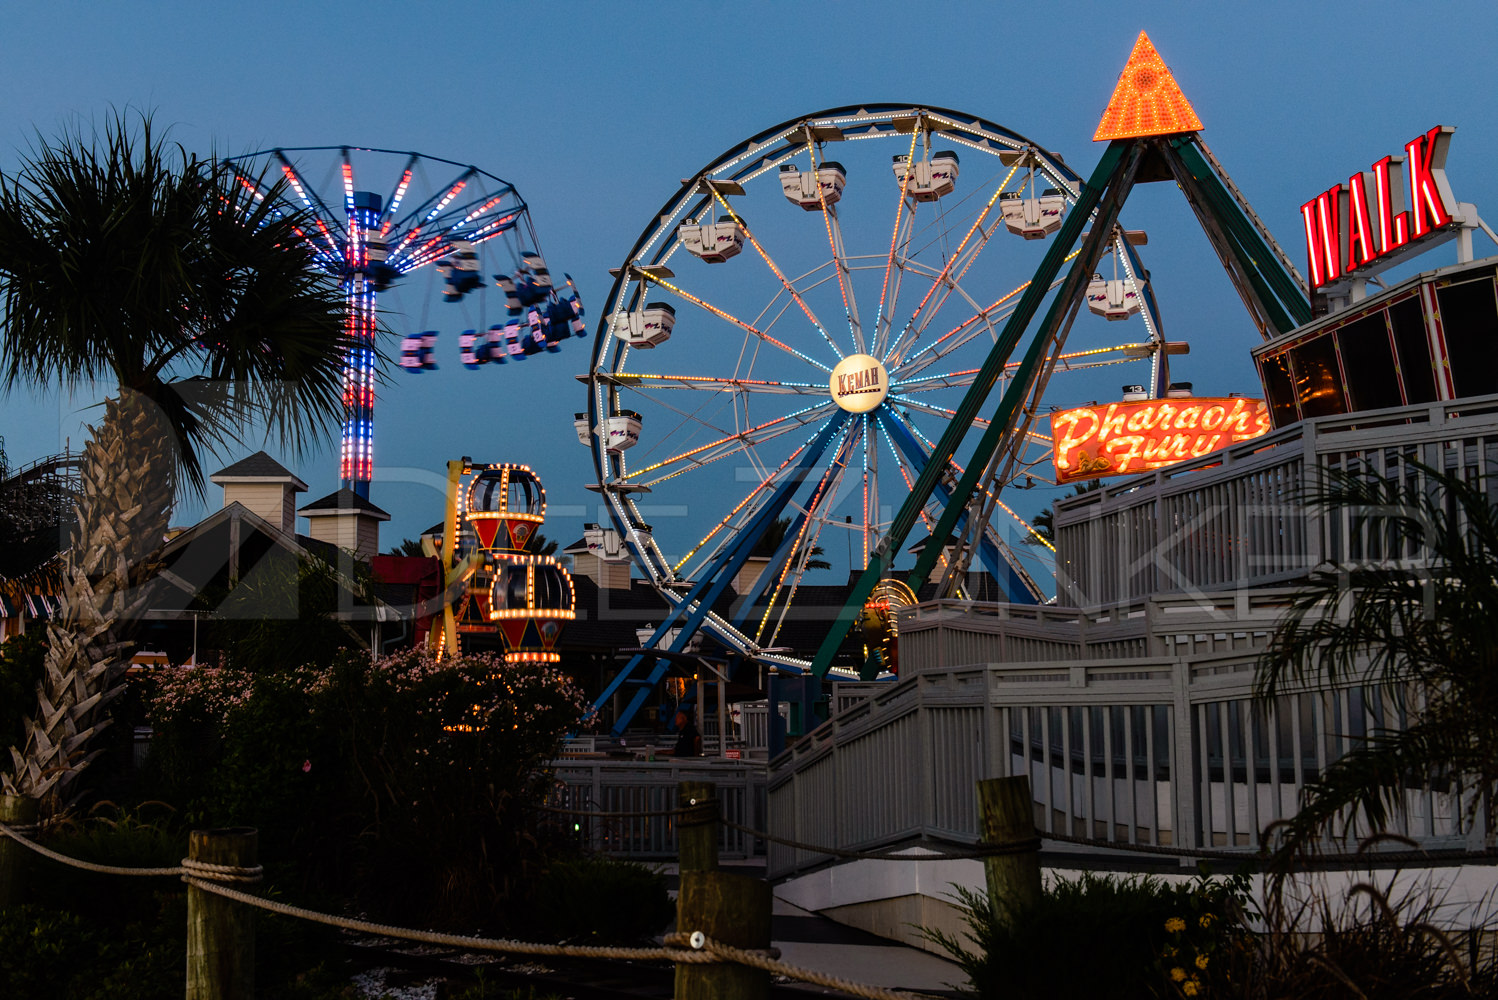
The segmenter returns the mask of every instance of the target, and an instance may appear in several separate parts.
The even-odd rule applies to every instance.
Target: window
[[[1369,410],[1399,406],[1403,401],[1384,312],[1380,310],[1373,314],[1343,325],[1336,334],[1352,410]]]
[[[1460,397],[1498,392],[1498,304],[1492,278],[1452,285],[1436,289],[1449,364],[1456,395]]]
[[[1389,307],[1388,313],[1398,354],[1399,367],[1408,403],[1414,404],[1433,402],[1438,398],[1432,360],[1419,298],[1413,295]]]
[[[1295,375],[1295,390],[1302,418],[1309,418],[1346,412],[1347,407],[1342,388],[1342,381],[1332,336],[1324,335],[1291,351],[1292,364]]]
[[[1287,354],[1282,354],[1271,357],[1262,358],[1260,363],[1261,379],[1266,391],[1273,424],[1277,428],[1293,423],[1299,419]]]

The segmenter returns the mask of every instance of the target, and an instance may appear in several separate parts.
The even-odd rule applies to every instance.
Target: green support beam
[[[1062,227],[959,406],[892,523],[824,639],[812,664],[812,673],[819,678],[826,676],[839,646],[877,582],[884,577],[964,437],[969,430],[1065,260],[1104,195],[1127,163],[1131,175],[1139,160],[1142,146],[1136,141],[1115,141],[1106,149],[1092,175],[1082,188]],[[967,493],[955,492],[947,506],[947,511],[964,507],[971,490]],[[986,467],[988,455],[974,456],[969,469]],[[1107,227],[1095,227],[1095,232],[1107,233]]]

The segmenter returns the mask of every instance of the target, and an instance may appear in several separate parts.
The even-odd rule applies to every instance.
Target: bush
[[[536,841],[529,835],[526,811],[550,790],[549,764],[584,707],[581,692],[553,666],[506,663],[494,656],[471,655],[438,662],[419,652],[405,652],[370,662],[367,657],[349,653],[327,668],[302,667],[267,673],[205,668],[161,673],[152,709],[154,732],[150,759],[160,793],[186,803],[194,824],[258,826],[263,859],[296,858],[299,888],[350,897],[379,916],[466,926],[498,920],[498,904],[535,865]]]
[[[1076,880],[1057,879],[1036,905],[1010,926],[985,894],[957,888],[957,897],[968,924],[967,942],[929,928],[922,932],[952,955],[969,978],[964,994],[985,998],[1029,998],[1088,997],[1097,1000],[1120,1000],[1178,995],[1168,972],[1176,966],[1161,964],[1173,942],[1166,926],[1189,915],[1210,916],[1202,946],[1223,960],[1203,971],[1192,967],[1200,982],[1208,973],[1218,982],[1232,975],[1243,927],[1239,905],[1247,880],[1242,876],[1215,883],[1204,877],[1189,885],[1172,885],[1152,876],[1119,877],[1086,873]]]
[[[642,864],[599,857],[554,863],[539,881],[534,903],[538,926],[552,940],[589,945],[633,945],[649,941],[669,924],[675,914],[663,874]]]
[[[37,686],[44,676],[44,659],[46,647],[42,637],[43,630],[38,628],[23,635],[14,637],[0,644],[0,754],[4,747],[23,746],[25,738],[24,720],[38,709]]]

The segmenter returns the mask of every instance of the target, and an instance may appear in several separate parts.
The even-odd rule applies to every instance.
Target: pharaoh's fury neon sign
[[[1370,170],[1353,174],[1346,184],[1337,184],[1302,206],[1311,286],[1318,289],[1345,279],[1370,275],[1428,247],[1436,238],[1453,236],[1454,223],[1460,223],[1459,208],[1445,176],[1445,161],[1453,127],[1438,126],[1404,144],[1404,156],[1388,155],[1373,163]]]

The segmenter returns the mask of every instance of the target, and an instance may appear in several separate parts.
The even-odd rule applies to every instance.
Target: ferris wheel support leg
[[[809,474],[829,445],[839,434],[849,414],[840,410],[826,423],[803,453],[796,466],[786,474],[765,503],[730,547],[707,568],[702,579],[668,613],[644,646],[652,649],[673,629],[679,629],[669,651],[680,652],[734,579],[767,527],[777,519],[796,490]],[[633,676],[643,663],[646,654],[635,654],[594,703],[595,711],[605,704],[620,687],[633,681],[639,688],[611,727],[613,735],[620,736],[669,668],[669,660],[660,657],[643,682]]]
[[[1004,589],[1012,603],[1036,603],[1033,594],[1018,580],[1015,568],[986,534],[981,532],[979,556],[984,567]],[[918,473],[923,469],[929,457],[906,427],[880,409],[876,418],[887,435]],[[944,505],[950,502],[950,493],[942,480],[938,479],[934,492]],[[958,518],[955,529],[959,535],[966,534],[968,517],[966,511]]]
[[[914,486],[829,631],[811,666],[813,675],[824,678],[843,639],[878,580],[885,574],[931,495],[939,478],[974,420],[1069,253],[1085,226],[1094,222],[1088,240],[1089,251],[1078,256],[1046,319],[1052,323],[1063,300],[1079,305],[1085,276],[1090,275],[1137,169],[1143,149],[1138,141],[1115,140],[1107,148],[1088,182],[1082,186],[1074,206],[983,365]],[[1009,421],[996,419],[985,434],[986,452],[981,450],[969,461],[968,468],[933,535],[944,538],[950,532]],[[1044,337],[1037,335],[1004,400],[1019,403],[1037,366]],[[939,546],[929,546],[921,559],[928,573],[939,552]],[[1106,218],[1089,218],[1108,194]]]
[[[1198,139],[1193,135],[1160,143],[1160,148],[1204,228],[1210,233],[1214,225],[1225,234],[1227,247],[1214,246],[1230,274],[1234,263],[1241,270],[1277,332],[1283,333],[1311,319],[1311,307],[1297,282],[1279,263],[1280,258],[1265,243],[1225,184],[1197,148]]]

